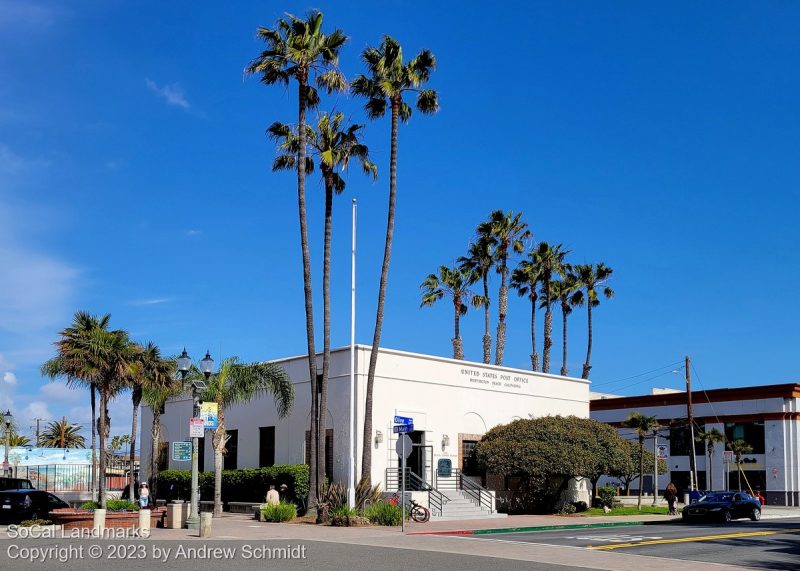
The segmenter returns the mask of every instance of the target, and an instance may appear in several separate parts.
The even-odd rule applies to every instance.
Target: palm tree
[[[536,317],[536,311],[538,296],[538,286],[541,280],[541,274],[540,267],[528,260],[521,260],[519,264],[512,273],[510,283],[511,287],[517,291],[519,296],[523,296],[527,295],[531,303],[531,337],[532,347],[531,362],[533,371],[539,371],[539,356],[536,344],[536,333],[535,329]]]
[[[539,268],[542,286],[541,290],[543,299],[540,306],[545,308],[544,337],[542,371],[548,374],[550,369],[550,352],[552,345],[552,305],[553,301],[551,289],[551,283],[555,277],[564,275],[566,270],[565,259],[570,252],[564,249],[561,244],[551,246],[548,242],[540,242],[536,248],[530,253],[531,262]]]
[[[737,466],[738,489],[741,490],[741,472],[742,474],[741,465],[742,459],[744,455],[752,453],[753,447],[745,441],[741,439],[737,439],[730,443],[729,444],[729,448],[733,453]]]
[[[213,431],[212,444],[214,451],[214,517],[220,517],[222,513],[221,486],[222,478],[223,458],[228,440],[225,424],[224,411],[234,405],[246,403],[262,395],[271,394],[274,398],[279,417],[284,418],[290,411],[294,401],[294,386],[282,368],[272,363],[241,363],[236,356],[224,359],[218,372],[210,377],[207,388],[202,395],[202,400],[216,402],[218,406],[218,428]],[[197,368],[193,367],[187,380],[203,376]]]
[[[130,378],[130,386],[132,393],[132,402],[133,408],[129,455],[130,467],[134,467],[138,416],[138,411],[143,395],[143,391],[145,387],[169,386],[173,381],[175,366],[171,361],[162,358],[159,348],[151,341],[140,347],[136,346],[136,351],[133,372]],[[129,479],[129,497],[133,499],[135,485],[133,469],[131,469]]]
[[[367,47],[362,53],[362,59],[368,70],[370,76],[358,75],[352,84],[352,94],[368,98],[365,107],[371,120],[383,117],[388,106],[391,112],[389,199],[384,251],[379,288],[375,326],[368,370],[366,394],[364,432],[361,476],[368,484],[371,480],[372,428],[372,417],[374,382],[383,320],[386,291],[393,238],[397,184],[396,178],[397,172],[398,136],[399,119],[406,123],[412,115],[412,107],[404,101],[404,96],[408,91],[417,93],[416,106],[422,114],[432,114],[438,110],[438,94],[433,90],[420,88],[429,78],[436,65],[435,56],[428,50],[423,50],[408,62],[404,62],[402,49],[398,42],[385,35],[379,47]]]
[[[625,426],[633,430],[638,435],[640,465],[639,466],[639,487],[637,505],[637,509],[641,510],[644,470],[644,442],[647,435],[659,429],[660,427],[655,416],[648,416],[638,412],[632,412],[625,423]]]
[[[54,448],[85,448],[85,437],[80,434],[80,425],[69,423],[66,417],[62,417],[60,421],[51,421],[40,436],[40,446]]]
[[[306,172],[313,172],[315,160],[318,161],[325,189],[325,207],[323,273],[323,320],[324,340],[322,374],[319,390],[319,419],[317,423],[317,482],[320,487],[325,478],[325,439],[323,434],[326,424],[326,418],[330,361],[330,294],[332,215],[333,195],[342,193],[347,185],[338,171],[344,172],[352,159],[358,160],[364,172],[372,175],[374,181],[377,177],[377,166],[370,161],[368,147],[360,142],[362,125],[343,125],[345,115],[340,112],[332,115],[324,114],[319,118],[316,129],[307,128],[307,138],[311,152],[306,161]],[[299,138],[288,125],[276,122],[267,130],[271,137],[277,141],[280,153],[273,162],[273,170],[294,169],[299,147]]]
[[[9,447],[25,447],[30,445],[31,443],[29,438],[20,434],[16,433],[12,433],[9,437]],[[5,442],[2,443],[5,444]]]
[[[497,330],[495,364],[502,366],[505,346],[506,319],[508,300],[508,258],[511,252],[521,253],[524,249],[524,241],[531,237],[531,233],[527,228],[527,224],[521,220],[522,212],[516,213],[512,211],[505,213],[501,210],[495,210],[490,214],[489,219],[478,226],[477,233],[482,236],[489,236],[495,249],[496,271],[501,275],[501,282],[498,297],[498,323]]]
[[[583,366],[582,379],[588,379],[591,366],[590,362],[592,347],[592,309],[600,304],[600,300],[597,291],[604,283],[608,281],[613,273],[613,269],[601,262],[595,265],[591,264],[581,264],[574,266],[574,272],[582,286],[586,291],[586,298],[588,326],[588,336],[586,361]],[[614,290],[607,286],[603,286],[602,291],[604,296],[609,299],[615,295]]]
[[[167,401],[173,397],[185,392],[180,381],[172,376],[169,383],[165,385],[160,384],[151,384],[146,381],[143,387],[142,396],[143,400],[151,409],[153,417],[151,431],[150,478],[149,487],[153,498],[157,498],[158,476],[158,461],[161,431],[160,415],[164,414]],[[171,372],[175,370],[175,360],[169,359]]]
[[[713,491],[713,472],[712,461],[714,453],[715,444],[725,442],[725,436],[716,428],[711,428],[710,430],[702,431],[698,431],[695,436],[695,440],[698,442],[706,442],[706,453],[708,460],[709,489]]]
[[[100,395],[100,415],[98,425],[100,451],[105,451],[105,441],[110,431],[110,421],[108,413],[108,402],[128,383],[133,371],[135,352],[126,332],[121,330],[108,330],[109,315],[98,318],[78,311],[73,322],[73,326],[61,332],[61,339],[55,343],[58,355],[42,366],[42,373],[50,378],[65,377],[68,384],[81,382],[93,384]],[[104,508],[106,500],[106,456],[104,452],[99,455],[99,502]],[[94,328],[85,328],[92,323],[96,324]]]
[[[267,45],[266,49],[246,67],[246,74],[259,74],[261,82],[267,85],[279,84],[287,86],[292,79],[298,83],[297,170],[297,186],[302,256],[309,376],[312,399],[311,423],[312,449],[316,452],[319,415],[316,357],[315,349],[311,266],[307,226],[305,188],[306,166],[306,109],[318,107],[319,99],[316,89],[308,83],[314,75],[318,87],[330,93],[346,89],[346,79],[336,68],[339,51],[348,39],[339,28],[328,34],[322,32],[323,13],[312,9],[304,20],[289,14],[286,19],[278,19],[274,29],[260,27],[256,33]],[[317,454],[311,453],[309,510],[314,502],[317,488]]]
[[[567,319],[574,307],[578,307],[584,304],[584,297],[579,284],[574,275],[569,272],[569,268],[566,268],[565,276],[563,280],[558,280],[551,282],[551,293],[550,298],[555,302],[560,304],[562,315],[562,366],[560,372],[561,376],[568,376],[567,355],[567,344],[568,340],[567,329]]]
[[[483,360],[485,364],[491,363],[490,307],[490,301],[488,285],[488,279],[489,273],[495,262],[492,240],[487,236],[479,236],[475,242],[470,243],[467,256],[460,257],[456,262],[465,270],[477,273],[482,281],[483,289],[483,295],[473,295],[473,304],[476,308],[483,307],[484,311]]]
[[[42,375],[52,379],[63,376],[67,377],[67,386],[71,388],[80,388],[87,387],[90,391],[92,463],[91,474],[91,481],[92,497],[97,501],[97,436],[96,387],[91,381],[80,376],[83,367],[79,364],[72,364],[76,366],[75,375],[69,374],[62,374],[66,365],[61,357],[57,356],[44,363],[41,368]],[[107,329],[110,318],[110,314],[98,317],[82,311],[77,311],[74,316],[72,325],[61,332],[62,342],[73,343],[81,336],[96,328]]]
[[[476,273],[457,266],[452,268],[442,265],[439,269],[438,275],[430,273],[419,287],[423,290],[421,307],[427,306],[431,307],[439,300],[446,296],[452,298],[454,309],[454,336],[452,340],[453,348],[453,359],[464,360],[463,344],[460,334],[460,317],[466,314],[469,304],[475,298],[469,288],[478,279]]]

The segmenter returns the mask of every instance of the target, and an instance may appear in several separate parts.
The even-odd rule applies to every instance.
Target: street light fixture
[[[12,421],[13,417],[11,412],[9,408],[4,415],[5,426],[6,442],[4,449],[4,464],[3,462],[4,474],[6,476],[11,476],[11,469],[9,463],[9,457],[10,441]]]
[[[195,436],[192,440],[191,494],[190,503],[190,513],[186,521],[186,527],[190,529],[199,529],[200,516],[199,471],[198,459],[199,449],[199,438]],[[192,419],[200,417],[200,392],[207,389],[207,382],[213,371],[214,362],[208,350],[206,354],[199,364],[200,369],[204,376],[204,380],[195,377],[191,382],[193,405]],[[177,360],[177,367],[183,384],[185,384],[186,377],[191,368],[191,359],[185,348]]]

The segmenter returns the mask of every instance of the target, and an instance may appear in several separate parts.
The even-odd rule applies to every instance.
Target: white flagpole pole
[[[352,202],[352,239],[351,262],[351,325],[350,348],[350,389],[349,393],[350,399],[349,406],[350,410],[349,419],[349,464],[348,487],[348,504],[350,508],[355,508],[355,465],[356,461],[355,454],[355,433],[357,426],[355,415],[355,347],[356,289],[356,226],[357,200],[353,197]]]

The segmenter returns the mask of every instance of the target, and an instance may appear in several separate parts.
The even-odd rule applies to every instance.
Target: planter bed
[[[50,511],[50,517],[55,524],[62,525],[64,530],[75,529],[93,529],[94,512],[89,510],[63,508]],[[139,522],[139,511],[106,511],[105,528],[116,528],[129,529],[138,528]],[[150,528],[163,527],[166,514],[166,508],[161,507],[151,510]]]

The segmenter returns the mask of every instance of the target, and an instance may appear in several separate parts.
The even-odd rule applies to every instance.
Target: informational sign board
[[[412,424],[407,424],[403,425],[397,425],[393,426],[393,432],[396,433],[404,433],[413,432],[414,430],[414,425]]]
[[[725,450],[723,453],[723,461],[727,463],[729,463],[733,462],[733,452],[729,450]]]
[[[399,416],[394,416],[394,423],[396,424],[407,425],[413,424],[413,418],[409,417]]]
[[[218,427],[218,403],[214,402],[203,402],[200,407],[200,416],[203,420],[205,430],[216,430]]]
[[[413,447],[413,443],[411,439],[407,434],[403,434],[398,440],[396,446],[396,451],[398,455],[402,458],[407,459],[410,455]]]
[[[660,460],[666,460],[668,457],[667,446],[665,445],[658,445],[657,448],[657,458]]]
[[[192,452],[192,443],[190,442],[177,441],[171,443],[172,447],[172,461],[190,461]]]
[[[448,458],[440,458],[437,463],[437,477],[448,478],[452,476],[452,460]]]
[[[199,438],[204,438],[204,423],[202,418],[193,418],[189,420],[190,429],[189,432],[189,436],[192,438],[196,437]]]

